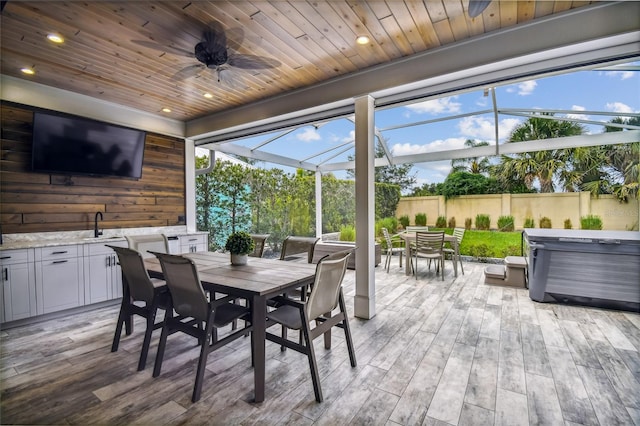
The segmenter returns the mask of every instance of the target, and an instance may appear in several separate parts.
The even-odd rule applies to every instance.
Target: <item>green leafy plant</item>
[[[601,230],[602,228],[602,221],[600,217],[595,215],[589,215],[581,217],[580,221],[581,225],[581,229],[597,230]]]
[[[426,226],[427,222],[427,217],[425,213],[417,213],[415,216],[415,225],[418,226]]]
[[[470,218],[466,218],[465,221],[465,228],[466,230],[470,230],[472,226],[472,219]]]
[[[564,229],[572,229],[572,223],[570,219],[565,219],[564,222]]]
[[[535,228],[535,222],[533,218],[526,218],[524,222],[524,228]]]
[[[253,240],[249,234],[243,231],[240,231],[230,234],[226,241],[225,246],[225,250],[226,250],[233,254],[247,254],[251,253],[254,249],[255,245]]]
[[[487,244],[482,243],[480,244],[474,245],[470,247],[470,254],[478,260],[478,261],[483,262],[491,255],[491,250]]]
[[[349,242],[355,241],[356,232],[355,231],[355,227],[352,225],[343,225],[340,230],[340,241],[351,241]]]
[[[404,229],[405,228],[410,225],[410,220],[408,215],[402,215],[398,220]]]
[[[483,214],[479,214],[477,215],[476,216],[476,222],[475,220],[476,229],[481,230],[489,230],[490,228],[490,219],[489,215]]]
[[[498,219],[498,223],[497,221],[499,231],[504,232],[512,232],[514,229],[514,217],[510,215],[506,216],[500,216]]]
[[[455,217],[451,217],[448,222],[448,228],[455,228],[456,226],[456,221]]]
[[[545,228],[549,229],[552,228],[552,224],[550,218],[546,217],[542,217],[541,219],[540,217],[539,224],[540,228]]]
[[[438,216],[438,217],[436,220],[436,228],[445,228],[447,224],[446,217],[447,216]]]
[[[381,239],[383,238],[382,228],[386,228],[391,235],[397,232],[398,220],[394,217],[387,217],[376,221],[375,226],[375,236]]]

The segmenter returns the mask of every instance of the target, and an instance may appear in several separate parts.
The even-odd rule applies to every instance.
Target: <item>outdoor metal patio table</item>
[[[249,300],[252,312],[252,336],[254,371],[254,388],[255,402],[263,402],[265,397],[265,344],[267,300],[288,291],[304,285],[310,285],[314,282],[316,268],[315,264],[292,262],[259,258],[250,258],[246,265],[238,266],[231,265],[229,254],[213,252],[197,252],[183,255],[193,260],[196,265],[200,279],[205,290],[218,292],[240,297]],[[151,258],[144,261],[151,277],[162,278],[162,272],[158,259]]]
[[[405,240],[405,256],[407,260],[405,263],[405,275],[411,275],[411,254],[410,243],[413,239],[414,242],[416,238],[416,232],[402,232],[397,235]],[[444,242],[449,242],[452,246],[455,252],[454,256],[455,256],[453,263],[454,269],[454,274],[457,278],[457,262],[460,255],[459,250],[458,241],[453,235],[445,234],[444,237]]]

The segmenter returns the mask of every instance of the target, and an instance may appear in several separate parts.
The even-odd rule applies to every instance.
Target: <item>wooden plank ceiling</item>
[[[2,9],[1,70],[3,74],[82,94],[183,121],[190,120],[326,81],[339,76],[455,42],[591,3],[587,1],[492,1],[479,17],[468,17],[468,0],[306,1],[98,1],[38,2],[9,0]],[[279,66],[248,70],[232,67],[223,72],[223,81],[218,81],[216,70],[194,67],[200,64],[191,52],[212,22],[219,22],[227,37],[230,55],[256,55]],[[55,44],[45,38],[51,32],[64,37],[64,43]],[[361,34],[371,38],[367,45],[358,45],[355,41]],[[25,67],[33,68],[35,75],[27,76],[19,70]],[[161,112],[164,107],[170,107],[171,113]],[[206,99],[204,93],[214,96]]]

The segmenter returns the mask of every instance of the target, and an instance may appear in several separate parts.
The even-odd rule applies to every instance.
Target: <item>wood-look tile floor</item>
[[[122,339],[119,352],[109,352],[118,310],[116,306],[2,331],[0,336],[1,424],[265,424],[339,425],[348,424],[559,425],[640,425],[640,316],[636,313],[532,302],[527,290],[483,285],[483,264],[465,263],[465,275],[454,278],[449,264],[445,282],[424,269],[419,279],[406,277],[395,261],[391,273],[376,267],[376,316],[370,320],[353,319],[354,272],[349,270],[344,281],[358,365],[351,369],[342,332],[333,332],[333,349],[325,351],[319,338],[315,343],[325,402],[315,403],[306,357],[293,351],[281,352],[277,344],[267,343],[266,401],[253,404],[253,377],[248,339],[242,339],[210,355],[201,400],[193,405],[190,400],[198,354],[194,340],[176,334],[169,338],[162,375],[154,380],[151,375],[159,331],[155,331],[146,371],[135,371],[144,327],[137,320],[135,333]]]

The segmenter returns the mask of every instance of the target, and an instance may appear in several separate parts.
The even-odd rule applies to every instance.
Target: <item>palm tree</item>
[[[640,142],[616,145],[611,145],[604,147],[606,164],[609,169],[610,180],[608,181],[611,185],[612,191],[621,200],[626,201],[629,197],[633,197],[637,198],[639,189],[640,171]],[[634,117],[627,119],[617,117],[611,120],[612,123],[640,126],[640,117]],[[605,132],[623,131],[618,127],[605,126]]]
[[[453,159],[451,162],[451,170],[450,174],[462,171],[474,174],[485,174],[489,172],[491,166],[488,158],[484,157],[467,157],[469,158]],[[479,142],[469,139],[467,139],[464,144],[465,147],[470,148],[483,146],[487,146],[490,144],[485,141]]]
[[[549,149],[551,150],[519,154],[511,156],[503,155],[501,164],[497,169],[503,181],[515,180],[523,180],[530,190],[537,180],[541,192],[554,192],[555,187],[554,180],[558,181],[562,186],[564,190],[570,190],[581,182],[581,176],[580,171],[575,169],[573,160],[576,149]],[[583,134],[583,127],[575,122],[561,121],[543,117],[554,115],[543,113],[542,115],[531,117],[521,125],[514,129],[508,140],[509,143],[525,141],[556,138]]]

